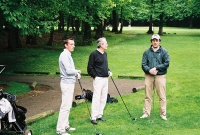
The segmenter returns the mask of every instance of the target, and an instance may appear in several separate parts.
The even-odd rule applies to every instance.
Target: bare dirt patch
[[[17,105],[23,106],[24,107],[28,110],[26,114],[27,118],[50,110],[54,110],[55,112],[59,111],[60,106],[61,102],[60,80],[60,77],[40,76],[14,76],[0,75],[0,80],[8,81],[20,82],[24,83],[25,82],[30,84],[34,81],[41,83],[37,85],[36,84],[35,90],[33,90],[25,94],[23,94],[17,95],[17,102],[16,100]],[[132,89],[135,87],[136,88],[143,86],[144,86],[144,81],[140,80],[122,79],[114,79],[115,82],[119,90],[122,95],[132,93]],[[81,80],[82,87],[93,91],[93,84],[92,86],[93,79],[90,77],[82,77]],[[119,95],[111,79],[109,79],[109,93],[111,97],[119,96]],[[82,94],[82,90],[81,90],[78,82],[76,82],[75,87],[74,96]],[[74,99],[74,101],[78,102],[80,101],[78,101]],[[119,102],[121,102],[120,99]]]

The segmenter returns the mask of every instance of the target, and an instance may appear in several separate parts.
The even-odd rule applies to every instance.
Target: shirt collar
[[[102,54],[104,54],[104,52],[100,51],[97,47],[97,51],[98,51]]]
[[[151,45],[152,50],[155,52],[159,50],[160,48],[160,47],[159,45],[157,49],[154,49]]]
[[[67,54],[71,55],[71,52],[69,50],[65,49],[64,48],[64,52],[69,53]]]

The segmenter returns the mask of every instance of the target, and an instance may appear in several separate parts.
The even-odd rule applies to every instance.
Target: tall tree
[[[164,0],[161,0],[159,6],[160,4],[159,9],[160,9],[159,16],[159,29],[158,33],[159,35],[163,35],[163,27],[164,23],[163,25],[164,21],[164,16],[165,10],[161,10],[165,7],[163,6],[166,6],[166,4],[164,4]]]
[[[122,33],[123,29],[123,25],[124,25],[123,21],[126,20],[126,21],[131,20],[134,16],[133,12],[135,8],[135,5],[131,3],[133,2],[134,4],[137,0],[136,1],[128,0],[113,0],[114,5],[112,11],[112,25],[113,27],[112,32],[118,33]],[[118,31],[118,27],[120,26],[120,28]]]
[[[198,19],[196,18],[200,18],[200,11],[199,9],[200,5],[200,1],[198,0],[178,0],[174,2],[174,4],[175,2],[177,6],[178,4],[177,8],[176,6],[174,11],[177,11],[178,9],[179,13],[174,12],[176,13],[174,13],[174,17],[175,17],[180,20],[182,20],[186,18],[188,18],[189,22],[189,27],[192,28],[193,28],[193,20]]]
[[[149,31],[148,29],[147,33],[150,34],[154,33],[153,28],[153,8],[154,0],[151,0],[150,5],[150,12],[149,25]]]
[[[26,7],[22,8],[24,5],[25,4],[19,1],[13,1],[5,0],[0,2],[0,9],[2,17],[1,18],[4,23],[6,29],[8,33],[8,49],[11,50],[15,50],[15,48],[20,47],[21,47],[19,36],[19,30],[27,27],[26,23],[28,22],[26,17],[22,16],[25,14],[26,14]]]
[[[91,26],[93,26],[94,27],[96,31],[95,38],[98,38],[103,36],[103,25],[104,19],[106,19],[110,14],[109,9],[112,8],[112,1],[110,0],[103,0],[100,2],[96,0],[86,0],[84,1],[74,0],[70,2],[70,14],[73,15],[75,20],[81,22],[82,22],[83,41],[85,41],[88,43],[92,43],[92,37],[88,35],[91,35]]]
[[[8,29],[8,32],[12,32],[14,30],[16,34],[14,34],[10,33],[9,36],[13,35],[12,36],[12,40],[17,41],[19,41],[19,35],[25,35],[32,36],[41,35],[46,32],[50,32],[51,28],[51,27],[48,26],[54,26],[56,22],[54,20],[58,15],[58,11],[57,7],[59,7],[60,6],[55,7],[54,5],[60,5],[56,3],[60,0],[47,0],[49,1],[41,0],[36,0],[32,1],[26,0],[21,1],[11,0],[2,0],[0,3],[0,11],[2,14],[5,27]],[[18,47],[20,47],[20,42],[10,42],[11,38],[8,38],[8,48],[10,49],[14,49]]]

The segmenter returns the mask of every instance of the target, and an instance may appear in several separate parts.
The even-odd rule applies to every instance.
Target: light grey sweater
[[[79,71],[75,69],[74,62],[71,56],[71,54],[67,49],[63,49],[65,50],[60,54],[59,61],[60,72],[61,82],[71,84],[76,82],[76,77],[78,72]]]

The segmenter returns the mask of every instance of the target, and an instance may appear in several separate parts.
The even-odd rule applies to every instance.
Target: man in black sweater
[[[103,112],[106,104],[108,91],[108,76],[112,76],[112,71],[111,73],[108,67],[107,55],[105,51],[106,50],[107,50],[108,45],[106,39],[106,38],[102,37],[104,38],[99,38],[97,41],[97,50],[94,51],[90,54],[87,69],[88,73],[93,79],[93,89],[94,89],[92,101],[91,112],[91,123],[96,124],[97,124],[97,120],[105,121],[105,119],[103,117]]]

